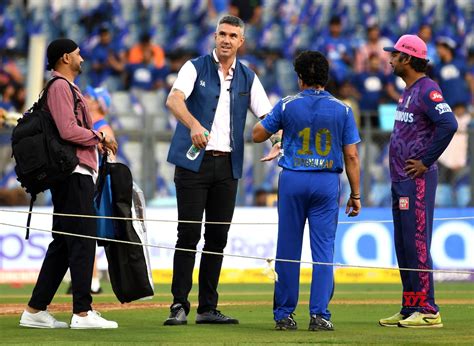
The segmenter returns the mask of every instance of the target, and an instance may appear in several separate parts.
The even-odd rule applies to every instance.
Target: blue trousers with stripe
[[[326,172],[301,171],[283,170],[280,175],[278,197],[278,211],[279,219],[277,249],[277,259],[301,260],[302,246],[305,223],[307,219],[309,224],[312,258],[313,262],[321,262],[332,263],[334,255],[334,246],[338,217],[338,202],[340,193],[339,174]],[[288,317],[295,310],[298,302],[299,288],[300,264],[277,261],[275,267],[279,280],[275,283],[274,302],[274,317],[275,321]],[[334,282],[333,267],[324,265],[313,265],[309,311],[310,315],[317,314],[329,320],[331,316],[328,305],[334,291]]]
[[[399,268],[432,269],[433,265],[430,250],[432,234],[435,200],[435,195],[437,184],[437,170],[426,172],[422,177],[399,182],[392,182],[392,209],[394,225],[394,241]],[[416,311],[424,313],[437,313],[439,309],[435,302],[433,272],[400,271],[401,280],[403,286],[402,307],[401,314],[408,315]]]

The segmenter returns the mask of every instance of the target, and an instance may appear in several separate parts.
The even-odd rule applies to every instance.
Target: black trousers
[[[238,180],[233,178],[230,156],[213,156],[206,153],[198,173],[193,172],[176,166],[174,179],[176,187],[179,220],[202,221],[204,209],[206,213],[206,221],[230,222],[234,212]],[[199,298],[198,313],[203,313],[216,308],[218,300],[217,288],[222,264],[223,256],[202,254],[201,258],[199,276]],[[188,314],[191,306],[188,297],[192,285],[192,275],[195,262],[195,252],[189,252],[177,250],[174,255],[172,288],[171,288],[174,299],[172,304],[181,303]],[[227,243],[227,236],[230,225],[205,224],[204,243],[203,250],[222,253]],[[185,223],[178,223],[178,238],[176,247],[195,250],[201,237],[201,224]]]
[[[53,240],[49,246],[31,298],[28,305],[34,309],[45,310],[52,300],[68,268],[70,268],[73,297],[73,314],[91,310],[92,297],[90,292],[96,244],[95,240],[53,233]],[[91,176],[74,173],[63,182],[51,190],[55,213],[91,215],[95,215],[93,206],[94,184]],[[92,218],[83,218],[59,216],[54,215],[53,220],[53,230],[83,235],[96,236],[96,220]]]

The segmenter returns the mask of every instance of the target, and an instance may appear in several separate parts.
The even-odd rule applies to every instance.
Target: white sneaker
[[[37,328],[68,328],[68,324],[64,322],[58,321],[47,311],[40,311],[36,313],[31,313],[25,310],[22,314],[19,325],[24,327]]]
[[[109,329],[118,328],[117,322],[113,321],[109,321],[101,317],[100,313],[93,310],[87,311],[87,316],[82,317],[74,313],[71,320],[70,328],[75,329]]]

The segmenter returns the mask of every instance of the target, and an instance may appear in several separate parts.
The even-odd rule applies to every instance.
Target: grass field
[[[157,344],[245,344],[253,345],[264,344],[315,344],[319,343],[344,344],[350,343],[365,344],[443,344],[447,345],[464,344],[474,345],[474,283],[438,283],[436,296],[443,318],[444,328],[415,330],[402,328],[381,328],[377,322],[379,318],[388,316],[398,311],[401,293],[399,284],[340,284],[336,286],[335,295],[330,306],[333,315],[332,319],[336,330],[332,332],[307,332],[309,319],[308,314],[309,285],[301,285],[300,302],[295,316],[299,329],[295,331],[275,331],[272,313],[273,286],[268,284],[224,284],[220,286],[220,308],[223,312],[239,319],[241,324],[230,326],[198,325],[194,324],[195,314],[195,304],[188,318],[188,325],[168,327],[162,325],[168,314],[171,298],[169,285],[159,285],[155,287],[156,295],[152,300],[123,305],[118,303],[110,288],[106,286],[103,294],[94,297],[94,307],[103,313],[106,318],[116,320],[119,324],[119,330],[52,330],[20,328],[18,324],[20,311],[29,298],[33,286],[13,287],[0,284],[0,327],[2,344],[21,343],[48,344],[82,344],[86,343],[115,344],[129,343],[136,344],[150,343]],[[64,294],[66,287],[62,285],[50,309],[59,320],[68,321],[70,317],[71,297]],[[197,292],[193,290],[190,297],[193,304],[197,302]]]

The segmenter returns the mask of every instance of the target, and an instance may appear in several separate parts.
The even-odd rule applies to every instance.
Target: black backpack
[[[52,83],[59,79],[67,80],[61,77],[55,77],[48,82],[39,99],[23,116],[13,130],[11,139],[12,147],[12,155],[16,162],[15,171],[17,175],[17,179],[31,196],[30,205],[30,212],[28,216],[26,240],[29,236],[29,228],[33,204],[36,199],[37,194],[49,189],[59,182],[63,181],[73,172],[79,161],[76,155],[76,146],[60,137],[57,127],[50,113],[44,107],[47,101],[47,92]],[[77,119],[77,110],[78,98],[72,85],[68,82],[74,98],[74,112]]]

